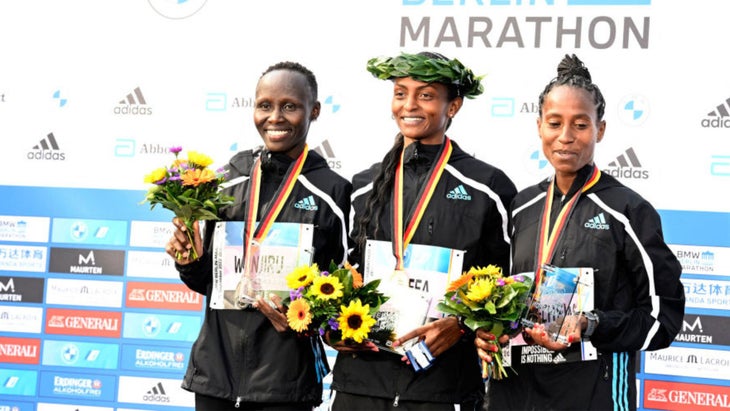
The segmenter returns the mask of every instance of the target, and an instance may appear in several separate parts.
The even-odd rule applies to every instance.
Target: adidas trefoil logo
[[[470,201],[472,197],[468,194],[463,185],[460,184],[460,185],[450,191],[446,196],[449,199]]]
[[[600,213],[587,221],[583,226],[590,229],[605,230],[609,230],[610,227],[605,218],[604,213]]]
[[[309,196],[304,198],[296,202],[294,205],[295,208],[301,209],[309,211],[314,211],[318,210],[318,206],[315,203],[314,199],[312,195]]]

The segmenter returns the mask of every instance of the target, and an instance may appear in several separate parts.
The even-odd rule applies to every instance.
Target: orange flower
[[[450,292],[454,291],[463,285],[467,284],[474,277],[474,273],[466,273],[461,276],[455,280],[451,282],[447,288],[446,292]]]
[[[181,175],[181,180],[183,181],[183,185],[188,186],[192,186],[196,187],[201,184],[207,183],[213,181],[216,177],[215,173],[208,169],[190,169],[185,171],[185,173]]]
[[[356,268],[355,268],[348,263],[350,262],[345,262],[345,268],[349,270],[352,276],[353,280],[353,288],[358,288],[362,287],[363,283],[363,279],[362,274],[359,273]]]
[[[303,299],[296,299],[291,303],[287,312],[287,318],[289,326],[294,330],[300,332],[305,331],[312,321],[312,316],[309,304]]]

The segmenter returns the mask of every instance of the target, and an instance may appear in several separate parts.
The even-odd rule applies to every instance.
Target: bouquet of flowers
[[[330,341],[351,340],[359,343],[368,338],[372,327],[376,322],[374,315],[388,298],[376,290],[381,280],[375,280],[363,285],[363,277],[356,269],[347,264],[343,268],[339,268],[332,262],[328,271],[320,271],[317,263],[298,267],[285,277],[290,290],[290,296],[283,302],[288,306],[287,319],[290,327],[303,336],[323,335],[328,331]]]
[[[531,277],[523,275],[504,277],[501,268],[490,264],[485,268],[479,267],[471,269],[449,285],[443,299],[438,305],[438,309],[444,313],[461,317],[464,324],[474,331],[482,327],[497,337],[515,330],[519,327],[519,322],[527,307],[527,302],[533,281]],[[483,376],[491,375],[493,379],[500,379],[508,376],[502,364],[502,353],[500,344],[496,344],[498,349],[493,355],[493,361],[489,364],[483,364]]]
[[[154,209],[158,204],[171,211],[184,222],[187,228],[188,239],[193,245],[193,223],[197,220],[215,220],[219,219],[217,214],[219,207],[233,203],[233,197],[223,195],[220,190],[220,186],[225,178],[225,172],[221,169],[214,171],[208,168],[213,162],[211,158],[204,154],[194,151],[189,151],[187,159],[178,158],[183,147],[170,147],[170,151],[176,156],[171,166],[158,168],[145,176],[144,183],[154,184],[148,191],[144,200],[150,203],[150,209]],[[199,257],[193,246],[190,257],[195,260]]]

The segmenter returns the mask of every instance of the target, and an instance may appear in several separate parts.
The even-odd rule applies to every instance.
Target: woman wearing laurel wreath
[[[535,301],[551,287],[541,281],[558,266],[563,270],[579,267],[591,268],[592,278],[580,292],[591,297],[592,304],[563,318],[574,326],[565,340],[555,339],[544,323],[527,324],[523,334],[511,339],[512,367],[516,372],[501,380],[491,380],[487,391],[489,410],[635,410],[637,406],[636,365],[638,350],[657,350],[669,346],[682,325],[685,299],[683,286],[680,281],[681,265],[663,239],[660,217],[650,203],[610,175],[601,172],[593,160],[595,145],[602,140],[606,129],[604,97],[582,61],[574,55],[565,55],[557,69],[557,76],[550,81],[539,96],[539,114],[537,126],[544,154],[555,170],[554,176],[519,192],[511,206],[513,273],[535,272]],[[476,343],[482,358],[486,358],[493,338],[478,330]],[[578,286],[584,286],[582,273]]]
[[[306,140],[310,125],[320,115],[320,103],[317,99],[317,83],[313,73],[298,62],[283,62],[270,66],[257,82],[253,120],[264,143],[263,149],[247,150],[234,155],[227,166],[228,172],[225,192],[235,198],[235,203],[219,210],[220,223],[205,225],[203,240],[196,222],[193,245],[187,239],[184,226],[178,219],[173,220],[177,229],[167,245],[167,253],[175,258],[181,280],[191,289],[205,295],[211,306],[207,309],[200,333],[194,344],[182,387],[195,393],[196,410],[310,410],[322,402],[323,378],[329,371],[320,337],[300,338],[288,327],[285,308],[278,296],[251,296],[236,309],[214,309],[211,299],[217,269],[232,261],[226,254],[243,251],[243,261],[250,255],[255,244],[262,244],[274,224],[282,223],[312,226],[314,231],[308,250],[313,250],[312,262],[326,269],[332,261],[342,265],[346,259],[349,238],[347,234],[351,189],[350,182],[329,168],[325,159],[307,147]],[[220,247],[229,231],[218,231],[222,223],[242,227],[236,233],[244,247]],[[192,262],[188,257],[193,246],[198,251],[199,259]],[[306,207],[300,204],[302,199],[307,199]]]
[[[375,58],[368,61],[367,70],[377,78],[391,80],[393,84],[392,115],[399,129],[394,144],[382,161],[353,176],[353,201],[354,222],[352,236],[357,244],[351,256],[351,262],[368,270],[364,249],[374,240],[388,243],[387,254],[396,261],[385,277],[412,285],[429,283],[434,299],[442,298],[446,287],[445,278],[418,278],[404,262],[409,244],[463,251],[463,267],[495,265],[509,267],[509,251],[506,207],[516,193],[515,185],[501,170],[469,155],[445,134],[466,98],[473,98],[483,92],[482,80],[456,59],[449,59],[437,53],[424,52],[416,54],[403,53],[393,58]],[[387,409],[470,410],[482,409],[484,385],[472,334],[463,329],[455,317],[432,319],[397,337],[396,346],[412,339],[421,341],[433,358],[427,369],[417,370],[400,355],[380,349],[371,342],[353,345],[335,344],[338,354],[333,370],[333,410]]]

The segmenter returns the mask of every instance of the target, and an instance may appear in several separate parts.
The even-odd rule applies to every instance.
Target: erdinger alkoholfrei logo
[[[701,120],[701,126],[704,128],[730,128],[730,96],[725,101],[717,105],[714,109],[707,113],[706,117]]]
[[[328,166],[332,169],[340,169],[342,166],[341,161],[337,159],[333,149],[329,141],[325,139],[321,144],[313,149],[313,150],[326,159]]]
[[[27,154],[27,158],[30,160],[44,160],[65,161],[65,153],[61,151],[58,143],[53,133],[49,133],[46,137],[40,140],[38,144],[34,145],[31,150]]]
[[[643,168],[641,163],[633,148],[628,148],[624,153],[616,157],[616,159],[608,164],[608,168],[603,171],[617,178],[636,179],[649,179],[649,171],[644,169]]]
[[[152,107],[148,105],[140,87],[136,87],[132,92],[128,93],[125,97],[120,100],[114,108],[114,113],[120,115],[152,115]]]

